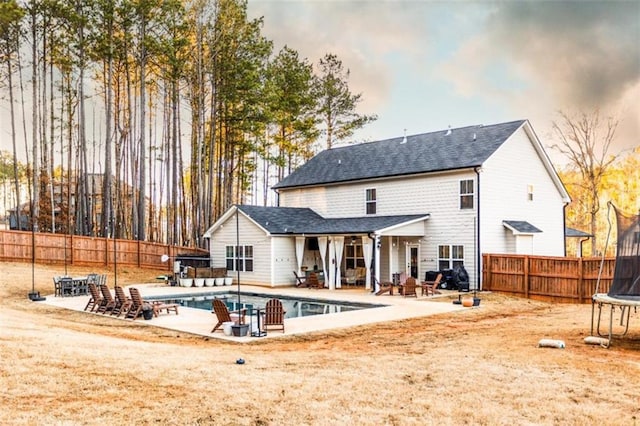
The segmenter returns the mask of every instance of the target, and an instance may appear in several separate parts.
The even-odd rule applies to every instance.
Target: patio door
[[[406,267],[405,271],[407,275],[412,277],[418,279],[419,252],[420,244],[409,244],[406,251],[405,256],[406,257],[405,262]]]

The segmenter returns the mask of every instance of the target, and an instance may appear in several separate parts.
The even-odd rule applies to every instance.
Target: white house
[[[472,126],[335,148],[321,152],[273,187],[279,196],[279,207],[235,206],[225,213],[204,235],[210,239],[212,266],[226,266],[231,272],[240,269],[242,282],[275,287],[294,284],[293,272],[316,267],[324,273],[327,288],[341,287],[341,278],[348,268],[366,267],[365,288],[370,289],[375,282],[391,280],[395,273],[403,272],[422,280],[427,271],[447,270],[463,264],[469,274],[471,287],[480,288],[481,253],[512,253],[563,256],[565,252],[564,209],[570,198],[529,122],[523,120],[486,126]]]

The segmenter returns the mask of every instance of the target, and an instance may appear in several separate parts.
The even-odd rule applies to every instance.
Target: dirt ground
[[[52,276],[64,274],[63,266],[0,263],[0,360],[0,424],[50,425],[135,424],[202,425],[611,425],[640,425],[640,312],[632,314],[629,336],[615,340],[609,349],[584,344],[590,329],[591,305],[559,305],[483,293],[480,307],[442,315],[241,344],[194,336],[85,313],[69,311],[30,301],[27,297],[33,286],[44,295],[53,292]],[[161,272],[118,268],[118,284],[151,282]],[[109,286],[113,286],[113,271],[69,267],[68,274],[107,273]],[[566,349],[537,347],[541,338],[563,339]],[[239,357],[247,360],[243,366],[234,363]]]

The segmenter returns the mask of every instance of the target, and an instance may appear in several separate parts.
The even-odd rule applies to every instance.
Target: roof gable
[[[518,129],[522,126],[525,120],[485,126],[472,126],[353,145],[330,149],[321,152],[273,187],[275,189],[326,184],[376,178],[407,175],[439,171],[462,169],[480,166]]]

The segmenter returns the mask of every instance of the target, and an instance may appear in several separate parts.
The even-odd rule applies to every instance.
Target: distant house
[[[514,253],[563,256],[565,252],[564,209],[570,198],[529,122],[522,120],[486,126],[471,126],[324,150],[274,186],[279,198],[279,207],[235,206],[225,213],[204,235],[210,239],[210,251],[213,265],[241,272],[242,282],[276,287],[294,284],[293,272],[316,268],[322,271],[329,289],[339,287],[346,270],[359,267],[366,269],[365,288],[371,288],[378,281],[390,280],[401,271],[422,280],[428,271],[447,270],[463,265],[468,271],[472,288],[481,284],[481,253]]]

